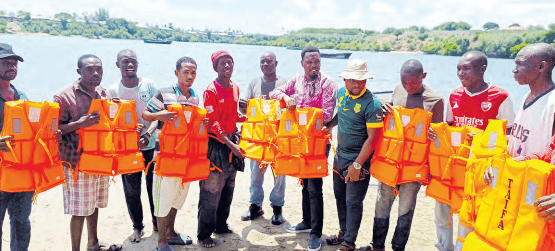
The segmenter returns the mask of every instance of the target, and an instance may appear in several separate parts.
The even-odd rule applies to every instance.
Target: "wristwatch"
[[[353,167],[358,170],[361,169],[361,165],[359,163],[355,162],[353,162]]]

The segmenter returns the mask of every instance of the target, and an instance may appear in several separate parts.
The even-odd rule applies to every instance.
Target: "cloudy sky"
[[[58,12],[79,13],[87,12],[92,13],[99,8],[108,8],[111,17],[121,17],[135,22],[161,25],[171,22],[176,26],[186,29],[194,28],[203,30],[206,28],[214,30],[239,29],[246,33],[281,34],[291,30],[296,30],[306,27],[331,28],[358,28],[381,31],[388,27],[404,28],[413,25],[431,28],[447,21],[464,21],[470,23],[474,29],[480,29],[485,22],[495,22],[504,28],[516,22],[523,26],[536,25],[546,26],[555,22],[555,1],[551,0],[380,0],[283,0],[279,1],[263,0],[142,0],[121,1],[107,0],[86,1],[64,0],[11,0],[9,5],[1,5],[0,9],[7,12],[23,10],[29,11],[34,15],[51,16]]]

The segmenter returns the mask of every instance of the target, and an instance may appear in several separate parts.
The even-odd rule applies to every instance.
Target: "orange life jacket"
[[[12,136],[15,143],[6,143],[11,152],[1,152],[0,155],[2,160],[0,166],[0,191],[15,192],[36,191],[37,194],[50,189],[65,182],[63,166],[58,154],[58,145],[55,140],[55,135],[58,129],[59,105],[51,102],[37,103],[24,100],[6,102],[4,108],[4,125],[0,137]]]
[[[428,135],[428,130],[432,117],[432,113],[418,108],[412,109],[408,109],[400,106],[396,106],[393,113],[386,116],[382,135],[376,147],[372,161],[370,171],[373,177],[385,184],[394,187],[399,184],[428,180],[429,168],[427,163],[429,140],[427,139]]]
[[[156,158],[156,164],[153,172],[160,176],[171,177],[180,177],[184,183],[194,181],[207,179],[210,173],[210,162],[207,158],[208,144],[208,133],[202,121],[206,116],[206,110],[195,106],[187,106],[179,104],[175,104],[168,106],[168,112],[177,112],[178,118],[172,123],[165,123],[159,135],[160,151]]]
[[[281,114],[280,104],[278,100],[266,100],[258,98],[248,100],[247,114],[248,118],[246,122],[243,123],[242,130],[242,137],[239,146],[246,152],[245,157],[263,163],[273,163],[277,146],[274,141],[277,131]]]
[[[437,136],[430,144],[429,150],[428,161],[430,168],[430,173],[432,177],[426,191],[426,195],[435,199],[443,203],[451,206],[451,213],[457,213],[461,206],[464,195],[465,173],[468,160],[470,153],[470,147],[465,144],[468,133],[478,133],[483,131],[472,127],[452,127],[445,123],[432,123],[431,128],[436,132]]]
[[[138,124],[136,110],[134,101],[122,100],[115,102],[105,99],[94,99],[91,103],[88,114],[99,112],[100,122],[97,124],[76,130],[80,137],[78,151],[83,150],[75,172],[80,171],[87,174],[94,175],[114,176],[120,174],[125,174],[138,172],[144,170],[144,160],[142,154],[139,150],[138,145],[139,135],[136,130]],[[73,177],[77,180],[77,174]]]
[[[471,156],[466,168],[467,170],[465,174],[464,196],[461,208],[459,214],[460,223],[464,226],[472,228],[476,219],[476,213],[481,203],[486,185],[483,179],[484,174],[487,167],[492,164],[488,160],[495,155],[507,153],[507,143],[506,132],[507,120],[489,120],[488,125],[484,132],[474,136],[471,147],[472,151]]]
[[[515,161],[507,154],[501,154],[491,158],[490,162],[493,168],[494,177],[490,186],[486,186],[484,198],[479,209],[473,232],[468,235],[465,241],[463,250],[469,251],[480,250],[492,251],[511,250],[553,250],[555,241],[554,221],[546,221],[538,217],[538,213],[534,204],[536,200],[543,196],[555,193],[555,177],[553,172],[554,166],[540,160],[534,160],[519,162]]]
[[[322,130],[324,126],[322,109],[308,107],[306,108],[297,108],[293,111],[286,109],[282,109],[281,119],[276,140],[278,148],[278,153],[275,158],[275,170],[276,174],[285,175],[301,178],[318,178],[328,176],[328,166],[326,152],[327,142],[326,131]]]

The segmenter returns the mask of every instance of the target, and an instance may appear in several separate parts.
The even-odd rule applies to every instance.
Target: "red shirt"
[[[508,92],[496,86],[490,85],[487,90],[475,95],[470,95],[465,89],[465,87],[460,87],[453,91],[449,97],[450,107],[451,111],[448,111],[447,122],[452,122],[455,127],[469,126],[484,130],[487,126],[489,119],[506,119],[512,126],[512,122],[514,119],[514,111],[503,112],[503,110],[512,109],[512,102],[508,100],[509,96]],[[504,112],[508,114],[512,113],[512,116],[503,116]],[[452,117],[450,117],[450,112],[452,112]]]
[[[231,81],[232,86],[231,88],[227,88],[222,85],[216,80],[207,86],[203,96],[204,102],[204,106],[207,111],[207,116],[210,122],[208,128],[210,132],[215,134],[219,138],[222,133],[229,134],[233,133],[236,129],[236,122],[240,122],[244,120],[244,117],[240,116],[237,111],[239,96],[239,87],[235,82]]]

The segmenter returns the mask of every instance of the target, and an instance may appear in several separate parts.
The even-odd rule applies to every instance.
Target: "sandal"
[[[184,234],[178,233],[177,236],[167,240],[167,243],[170,245],[188,245],[192,244],[192,239],[186,234]]]
[[[217,243],[210,237],[207,238],[202,240],[198,240],[198,244],[205,248],[211,248],[216,247]]]
[[[371,250],[378,251],[385,251],[385,249],[374,249],[371,243],[370,245],[359,249],[359,251],[373,251]]]
[[[347,243],[349,242],[344,241],[337,251],[354,251],[356,250],[356,246],[353,244]]]
[[[341,229],[337,235],[334,235],[328,238],[326,238],[326,243],[329,245],[338,245],[342,243],[343,243],[344,239],[345,232],[342,230]]]

